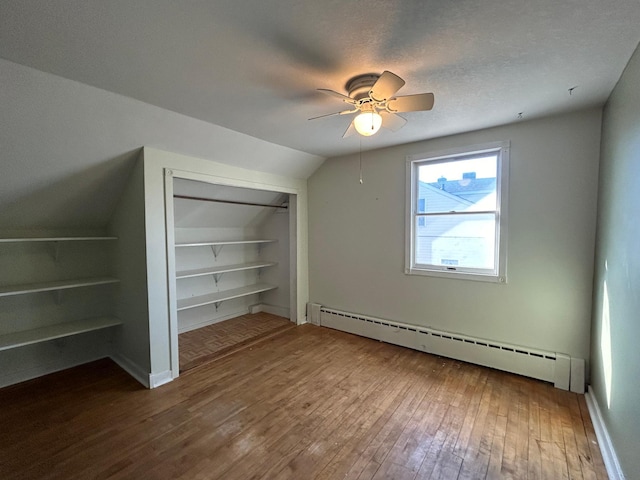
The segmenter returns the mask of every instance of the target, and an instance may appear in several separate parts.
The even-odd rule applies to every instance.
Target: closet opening
[[[296,218],[295,213],[296,195],[288,192],[217,183],[178,177],[175,173],[167,182],[167,232],[169,250],[173,247],[173,259],[169,258],[171,310],[172,333],[177,339],[172,339],[172,361],[178,364],[180,373],[246,348],[295,327]]]

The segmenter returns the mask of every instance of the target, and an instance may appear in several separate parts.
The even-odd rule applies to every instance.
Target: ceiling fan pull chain
[[[359,183],[362,184],[363,184],[362,170],[362,140],[360,137],[359,145],[360,143],[359,154]]]

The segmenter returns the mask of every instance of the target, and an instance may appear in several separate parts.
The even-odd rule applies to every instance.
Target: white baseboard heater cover
[[[558,388],[565,390],[584,391],[584,385],[579,382],[571,382],[572,360],[568,355],[506,344],[428,328],[335,310],[314,304],[310,304],[313,314],[319,312],[319,325],[425,352],[489,367],[553,383]]]

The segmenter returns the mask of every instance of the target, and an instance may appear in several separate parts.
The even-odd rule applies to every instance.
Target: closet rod
[[[178,198],[182,199],[204,201],[232,204],[240,205],[255,206],[286,209],[289,207],[285,205],[273,205],[247,202],[228,200],[223,200],[198,197],[184,195],[180,195],[174,194],[174,198]]]

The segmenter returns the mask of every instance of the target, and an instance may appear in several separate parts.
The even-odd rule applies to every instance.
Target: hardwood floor
[[[289,330],[247,349],[193,369],[171,383],[152,391],[143,389],[108,359],[0,390],[0,478],[7,479],[59,478],[64,479],[228,479],[468,479],[499,478],[530,479],[607,478],[583,396],[560,390],[541,382],[426,354],[311,325],[306,325]]]
[[[290,328],[295,328],[295,324],[285,318],[262,312],[254,314],[248,314],[184,333],[179,335],[179,351],[180,371],[182,372],[229,354],[273,335],[278,334]]]

